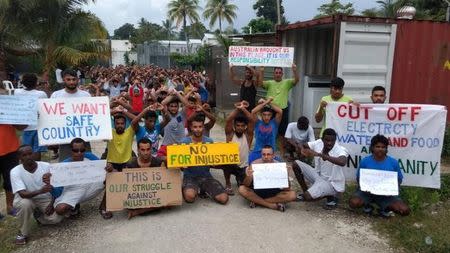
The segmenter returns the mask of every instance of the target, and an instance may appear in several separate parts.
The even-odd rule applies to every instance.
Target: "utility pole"
[[[280,0],[276,0],[277,8],[277,25],[281,25],[281,7]]]

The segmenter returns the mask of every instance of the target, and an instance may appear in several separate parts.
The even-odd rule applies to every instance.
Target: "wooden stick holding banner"
[[[97,160],[93,161],[70,162],[50,164],[51,182],[52,186],[57,187],[61,186],[78,185],[91,183],[102,182],[105,180],[106,173],[105,169],[106,165],[106,160]]]
[[[169,168],[174,168],[198,166],[207,166],[231,164],[238,164],[240,163],[238,143],[225,143],[189,144],[171,145],[167,146],[167,162]]]
[[[83,97],[79,98],[65,98],[43,99],[39,99],[39,112],[40,116],[38,122],[38,133],[39,145],[45,145],[66,144],[76,137],[82,138],[86,141],[101,140],[108,140],[112,139],[112,132],[110,111],[109,104],[109,99],[106,97]]]
[[[35,125],[37,125],[38,116],[37,111],[37,98],[28,96],[16,96],[0,95],[0,124]]]
[[[253,179],[254,189],[262,189],[281,188],[285,188],[289,187],[287,167],[286,163],[263,163],[259,164],[252,164],[251,166],[253,170]]]
[[[291,67],[294,61],[294,47],[265,47],[243,46],[229,46],[229,64],[232,64],[236,66],[245,66],[249,65],[254,66],[279,67]]]
[[[156,167],[154,168],[143,168],[125,169],[121,172],[116,172],[108,173],[106,177],[106,205],[108,211],[117,211],[125,209],[132,209],[171,206],[182,205],[182,193],[181,189],[182,181],[180,170],[169,170],[164,167]]]

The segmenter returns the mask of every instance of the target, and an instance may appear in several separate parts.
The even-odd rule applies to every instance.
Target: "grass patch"
[[[14,251],[17,247],[14,243],[15,236],[17,235],[18,227],[17,220],[14,218],[10,216],[5,216],[5,218],[4,219],[0,221],[0,253],[5,253]]]

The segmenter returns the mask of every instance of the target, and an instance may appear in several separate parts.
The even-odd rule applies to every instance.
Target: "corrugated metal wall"
[[[450,104],[450,24],[424,21],[404,21],[398,22],[397,35],[397,41],[395,50],[393,76],[392,80],[390,100],[391,103],[415,103],[436,104],[445,105],[449,110]],[[450,119],[448,114],[446,120]]]

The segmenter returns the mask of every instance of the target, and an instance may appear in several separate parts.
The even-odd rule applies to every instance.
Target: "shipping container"
[[[441,22],[418,21],[338,15],[316,19],[277,27],[277,46],[295,47],[295,61],[300,73],[300,82],[292,91],[290,97],[291,104],[290,120],[294,121],[301,115],[307,116],[314,127],[321,127],[313,120],[314,114],[322,96],[328,95],[330,80],[337,76],[345,80],[344,94],[351,96],[354,100],[362,103],[369,102],[371,89],[377,85],[387,88],[388,102],[423,103],[449,105],[450,46],[450,24]],[[291,71],[285,71],[288,78]]]

